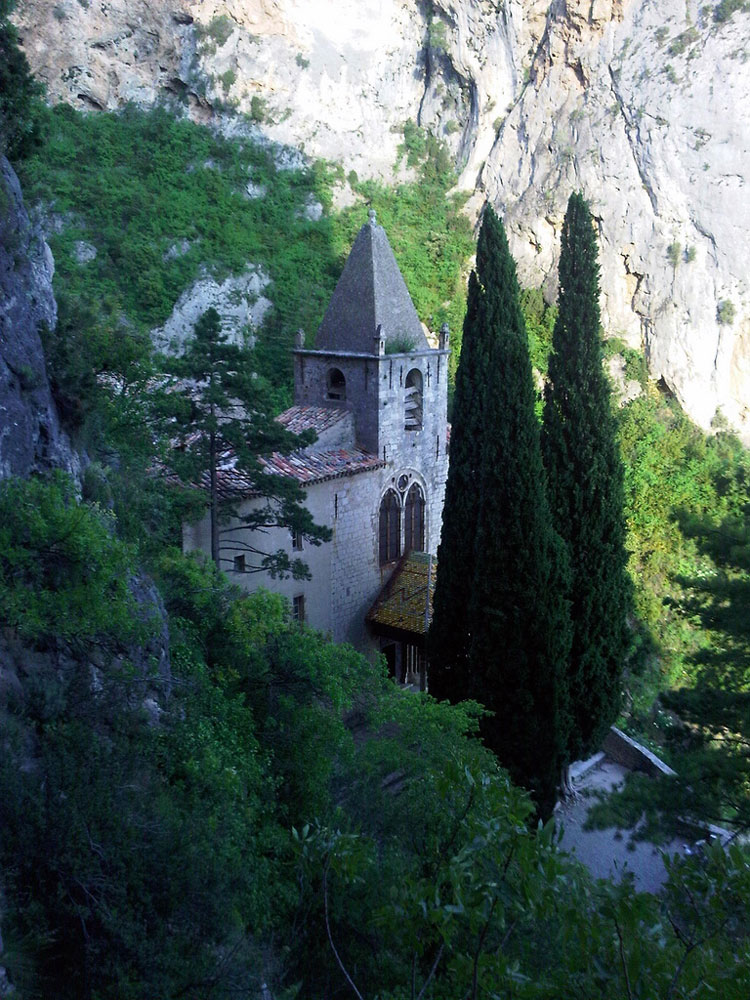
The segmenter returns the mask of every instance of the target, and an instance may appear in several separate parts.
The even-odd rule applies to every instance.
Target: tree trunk
[[[216,434],[211,431],[210,436],[209,458],[210,472],[210,518],[211,540],[211,554],[216,567],[220,570],[219,537],[218,512],[217,458],[216,451]]]

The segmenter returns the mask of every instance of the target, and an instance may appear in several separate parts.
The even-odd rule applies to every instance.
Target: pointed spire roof
[[[404,351],[430,349],[427,340],[383,227],[376,224],[375,212],[370,210],[368,222],[360,229],[316,336],[316,349],[323,350],[378,354],[378,337],[404,344]]]

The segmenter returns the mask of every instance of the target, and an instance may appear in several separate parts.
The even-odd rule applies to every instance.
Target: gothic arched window
[[[379,516],[379,562],[381,566],[396,560],[400,554],[400,505],[398,497],[394,490],[388,490],[381,501]]]
[[[424,551],[425,545],[425,508],[426,504],[424,495],[419,485],[415,482],[410,488],[407,494],[405,504],[404,547],[404,552],[407,553],[413,550],[418,551]]]
[[[406,375],[405,388],[405,430],[418,430],[422,428],[423,416],[423,381],[421,372],[417,369],[413,369]]]
[[[344,374],[337,368],[333,368],[328,371],[327,380],[327,398],[331,400],[337,400],[342,401],[346,400],[346,382]]]

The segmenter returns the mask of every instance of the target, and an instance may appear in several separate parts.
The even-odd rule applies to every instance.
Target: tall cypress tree
[[[439,550],[437,588],[446,587],[446,594],[435,597],[433,652],[439,659],[437,696],[442,696],[445,652],[436,645],[446,635],[447,656],[455,655],[456,646],[463,659],[452,661],[457,678],[449,687],[449,697],[474,697],[494,713],[482,723],[483,736],[516,781],[532,789],[542,816],[551,813],[566,738],[567,719],[558,676],[559,666],[566,664],[569,642],[564,572],[564,549],[550,528],[531,368],[515,270],[502,225],[490,207],[485,213],[477,249],[477,270],[472,279],[464,340],[471,350],[463,354],[457,380],[454,432],[461,447],[455,450],[452,436],[450,484],[462,483],[461,507],[446,503],[442,531],[453,547]],[[459,388],[471,387],[471,396],[459,399]],[[455,469],[469,454],[473,464]],[[430,688],[435,691],[431,666]],[[456,603],[448,604],[447,592]]]
[[[554,526],[567,545],[571,569],[570,586],[572,645],[567,671],[567,684],[572,723],[567,749],[570,761],[596,750],[618,711],[623,663],[628,645],[627,614],[630,602],[630,585],[626,570],[625,530],[623,510],[623,473],[608,382],[603,372],[599,304],[599,273],[597,245],[589,209],[579,193],[570,196],[563,228],[559,275],[559,310],[554,330],[544,408],[542,442]]]
[[[464,323],[461,356],[456,376],[451,432],[450,459],[443,513],[441,540],[438,550],[438,571],[433,604],[433,618],[429,638],[429,690],[436,698],[454,701],[475,697],[468,660],[470,641],[469,615],[475,570],[474,549],[474,519],[487,368],[487,339],[480,336],[476,321],[476,314],[481,291],[476,274],[472,271],[469,281],[466,317]]]

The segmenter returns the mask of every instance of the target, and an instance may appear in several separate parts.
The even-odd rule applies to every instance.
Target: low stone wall
[[[640,771],[652,777],[663,775],[672,776],[676,773],[653,753],[617,728],[612,726],[603,743],[602,749],[610,759],[633,771]]]

